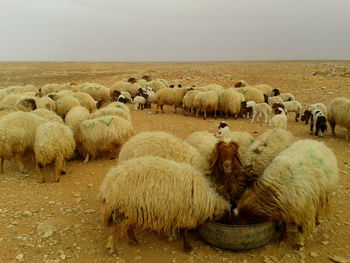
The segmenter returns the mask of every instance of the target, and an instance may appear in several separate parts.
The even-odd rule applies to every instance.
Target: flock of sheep
[[[45,182],[43,168],[51,163],[55,164],[54,181],[59,181],[60,175],[65,173],[65,162],[77,153],[86,161],[105,153],[119,159],[117,165],[108,172],[102,183],[99,195],[102,205],[103,222],[112,231],[106,246],[111,254],[116,250],[115,233],[125,231],[132,242],[138,244],[137,238],[132,230],[136,227],[165,233],[172,237],[180,230],[183,236],[183,244],[186,251],[192,251],[187,232],[208,220],[218,220],[230,224],[249,224],[275,220],[281,230],[281,239],[286,236],[287,228],[294,224],[298,227],[299,235],[296,244],[302,247],[305,237],[311,234],[321,215],[326,212],[329,200],[336,187],[338,176],[337,160],[333,153],[325,144],[312,140],[297,140],[287,129],[286,112],[295,112],[297,122],[301,112],[301,105],[292,94],[283,94],[267,85],[248,86],[244,81],[240,81],[232,88],[226,89],[216,84],[199,87],[169,86],[165,80],[151,80],[148,75],[139,80],[131,78],[127,81],[119,81],[110,88],[94,83],[76,84],[48,84],[39,89],[32,85],[7,87],[0,90],[0,173],[4,172],[4,160],[16,159],[21,172],[26,172],[22,159],[28,153],[32,153],[38,174],[38,182]],[[164,132],[144,132],[136,134],[131,121],[129,107],[124,104],[129,101],[134,103],[137,111],[155,104],[156,113],[166,105],[183,108],[184,114],[202,114],[205,120],[207,113],[230,115],[247,118],[252,117],[252,123],[261,117],[273,127],[256,138],[244,131],[232,131],[224,121],[220,123],[216,135],[203,131],[194,132],[183,140]],[[347,128],[347,139],[350,134],[350,99],[337,98],[326,107],[320,103],[308,106],[301,118],[305,123],[311,118],[311,129],[316,125],[316,133],[325,131],[327,119],[333,132],[336,124]],[[273,110],[276,115],[271,118]]]

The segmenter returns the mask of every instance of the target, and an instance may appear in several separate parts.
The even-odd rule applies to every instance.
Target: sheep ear
[[[218,160],[219,156],[219,150],[218,150],[220,146],[224,142],[220,141],[219,141],[216,145],[211,155],[210,162],[210,168],[213,168],[216,164]]]

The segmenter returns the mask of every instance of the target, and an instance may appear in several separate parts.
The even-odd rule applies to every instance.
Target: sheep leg
[[[0,157],[0,173],[4,173],[3,165],[4,163],[4,158],[2,157]]]
[[[60,175],[65,175],[66,173],[66,168],[65,170],[66,164],[66,160],[67,159],[63,160],[62,168],[60,173],[62,174]]]
[[[297,112],[295,117],[295,121],[298,122],[299,120],[300,113],[298,112]]]
[[[62,170],[63,162],[64,161],[60,159],[56,159],[55,164],[55,168],[53,180],[55,182],[59,182],[60,180],[60,174]]]
[[[298,225],[298,230],[296,243],[296,247],[299,251],[303,246],[304,248],[304,242],[303,227],[300,225]]]
[[[37,171],[38,175],[37,180],[38,183],[44,183],[45,181],[45,177],[43,172],[43,168],[44,166],[40,164],[37,163]]]
[[[28,170],[25,169],[23,164],[22,157],[18,154],[15,155],[19,169],[20,172],[24,174],[29,172],[28,171]]]
[[[335,122],[331,122],[329,121],[330,126],[331,128],[331,132],[334,137],[336,135],[335,132],[336,123]]]
[[[217,119],[216,109],[215,111],[214,109],[214,118]]]
[[[176,112],[177,106],[173,106],[175,107],[174,112],[175,114]]]
[[[312,116],[311,118],[310,123],[310,134],[313,134],[314,121]]]
[[[226,110],[225,115],[225,119],[229,118],[228,117],[228,112]]]
[[[203,119],[206,120],[206,109],[204,109],[204,115]]]
[[[198,117],[199,111],[199,109],[196,109],[196,117]]]
[[[90,157],[89,158],[89,154],[86,154],[86,156],[84,162],[85,163],[87,163],[88,162]]]
[[[133,230],[133,226],[129,226],[127,230],[127,234],[130,240],[130,242],[129,243],[133,245],[139,245],[139,242],[136,237]]]
[[[112,228],[112,233],[109,235],[106,246],[105,247],[107,250],[109,254],[114,254],[115,252],[116,236],[116,234],[115,227]]]
[[[158,114],[159,104],[156,104],[156,114]]]
[[[347,128],[347,132],[346,139],[349,140],[350,140],[350,128]]]
[[[278,245],[279,243],[287,238],[287,224],[285,222],[281,222],[281,223],[282,224],[278,225],[280,232],[280,234],[277,240]]]
[[[256,117],[257,113],[258,112],[254,111],[253,112],[251,123],[253,123]]]
[[[188,230],[186,229],[184,229],[182,233],[183,237],[183,242],[184,250],[187,252],[191,252],[193,249],[189,242],[188,237]]]
[[[165,105],[160,105],[160,110],[161,108],[162,113],[164,113],[163,106]]]

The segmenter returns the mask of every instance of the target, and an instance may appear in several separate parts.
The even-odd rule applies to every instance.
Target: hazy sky
[[[313,59],[350,59],[350,0],[0,0],[0,61],[179,61],[260,60]]]

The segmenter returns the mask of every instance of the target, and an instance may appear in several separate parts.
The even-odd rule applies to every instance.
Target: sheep
[[[264,94],[265,94],[270,97],[270,96],[274,96],[273,94],[273,90],[270,85],[265,84],[249,85],[243,80],[241,80],[234,85],[235,88],[244,87],[252,87],[259,90],[260,91]]]
[[[136,78],[132,77],[131,77],[126,81],[131,83],[133,84],[138,82],[137,81]]]
[[[57,122],[63,124],[64,122],[62,118],[55,113],[46,109],[37,109],[31,112],[31,113],[35,114],[51,122]]]
[[[173,88],[175,89],[169,88],[162,88],[156,92],[154,98],[154,102],[156,105],[156,113],[157,115],[159,106],[161,110],[164,114],[163,106],[166,105],[172,106],[176,107],[174,112],[176,113],[176,108],[182,106],[182,102],[184,97],[188,90],[187,88]]]
[[[73,95],[76,93],[70,90],[62,90],[58,92],[55,92],[47,94],[48,97],[55,101],[65,96]]]
[[[88,109],[90,113],[92,113],[96,111],[97,109],[96,101],[94,100],[92,96],[85,92],[77,92],[72,95],[72,96],[76,98],[79,101],[80,105]]]
[[[11,94],[9,95],[8,95],[0,101],[0,107],[11,106],[15,106],[16,102],[20,99],[24,98],[28,98],[28,96],[24,96],[21,94]]]
[[[320,111],[317,110],[312,112],[310,128],[310,135],[311,133],[312,135],[314,126],[316,126],[316,128],[315,135],[318,136],[318,133],[321,132],[321,137],[323,137],[323,134],[326,132],[327,128],[327,124],[326,116]]]
[[[279,89],[275,88],[271,91],[273,92],[273,96],[277,96],[281,94]]]
[[[26,173],[23,163],[22,158],[27,151],[33,151],[33,147],[35,139],[36,129],[37,131],[38,126],[48,121],[47,120],[37,115],[30,112],[14,112],[5,116],[0,119],[0,173],[4,172],[3,168],[3,164],[4,160],[9,160],[15,157],[17,161],[19,169],[21,173]]]
[[[273,97],[268,97],[268,101],[267,103],[271,106],[272,106],[276,103],[284,104],[283,103],[283,101],[281,97],[277,96],[271,96]]]
[[[289,93],[285,93],[283,94],[277,95],[282,98],[283,102],[294,101],[295,101],[295,97],[291,94]]]
[[[51,111],[54,112],[56,111],[56,106],[55,101],[53,101],[50,97],[46,96],[43,96],[43,97],[36,99],[36,105],[38,109],[46,109]]]
[[[200,131],[198,132],[194,132],[189,135],[184,141],[188,143],[199,151],[199,152],[207,161],[209,163],[211,156],[212,153],[218,140],[214,135],[208,132],[204,131]]]
[[[193,114],[193,109],[194,109],[193,105],[194,97],[201,92],[197,90],[193,90],[189,89],[189,90],[186,94],[183,99],[183,105],[182,103],[183,110],[185,117],[189,112],[191,117]]]
[[[37,165],[38,175],[38,182],[41,183],[45,182],[45,177],[43,173],[43,168],[47,165],[53,163],[55,164],[55,169],[53,181],[58,183],[60,174],[65,174],[65,163],[67,159],[71,157],[74,151],[75,147],[75,142],[73,136],[72,130],[68,127],[63,124],[56,122],[49,122],[43,124],[38,127],[35,138],[34,145],[35,160]]]
[[[36,109],[37,107],[35,99],[31,98],[27,98],[26,96],[22,97],[21,97],[16,101],[15,106],[16,107],[21,111],[32,111]]]
[[[319,221],[319,217],[322,213],[327,212],[328,204],[333,192],[336,188],[338,177],[338,171],[337,160],[333,152],[323,143],[312,140],[299,140],[278,155],[266,169],[263,174],[257,181],[252,188],[247,190],[241,198],[234,213],[238,216],[239,221],[246,223],[258,223],[268,221],[276,221],[281,223],[282,227],[282,232],[281,239],[286,236],[288,224],[295,224],[300,234],[296,245],[300,247],[304,245],[303,238],[313,232],[315,226]]]
[[[207,112],[212,112],[214,113],[214,117],[216,120],[216,113],[218,109],[218,97],[217,92],[212,90],[212,91],[201,92],[197,94],[194,98],[193,102],[193,106],[196,110],[196,118],[201,110],[204,113],[203,118],[205,121]]]
[[[28,84],[24,86],[15,86],[9,87],[6,89],[8,94],[15,93],[23,93],[32,92],[36,93],[40,90],[35,86],[30,84]]]
[[[55,101],[56,107],[56,113],[64,119],[69,110],[77,106],[81,106],[78,99],[70,95],[68,95],[60,98]]]
[[[286,130],[287,126],[287,117],[283,109],[279,107],[278,109],[277,107],[277,113],[274,117],[273,116],[269,122],[269,126],[273,127],[275,129],[282,129]]]
[[[133,98],[137,95],[137,91],[141,88],[142,88],[140,84],[136,83],[132,84],[129,88],[128,91],[131,95],[132,99]]]
[[[245,99],[244,95],[241,93],[232,88],[228,89],[226,89],[221,95],[219,98],[218,107],[221,112],[225,113],[225,119],[227,119],[229,114],[232,114],[234,117],[236,119],[241,111],[241,104]]]
[[[145,108],[146,100],[143,96],[137,96],[133,99],[132,103],[135,104],[135,110],[142,109],[144,109]]]
[[[85,120],[82,121],[79,126],[79,136],[78,143],[79,141],[79,146],[78,150],[85,158],[84,162],[89,162],[90,157],[95,158],[99,153],[104,152],[109,152],[113,154],[113,157],[117,157],[120,148],[129,138],[135,134],[135,131],[132,125],[132,123],[120,117],[107,115],[98,118]]]
[[[84,107],[80,106],[76,106],[76,107],[71,108],[65,117],[65,122],[68,127],[72,130],[74,138],[77,144],[77,149],[79,146],[79,128],[80,124],[82,121],[87,119],[90,115],[89,111]],[[96,113],[97,112],[93,113],[96,114]]]
[[[157,93],[159,90],[165,88],[169,86],[167,85],[165,85],[162,81],[158,80],[153,80],[149,82],[148,81],[147,85],[152,88],[153,91]]]
[[[120,92],[124,91],[127,92],[129,91],[129,89],[132,85],[132,83],[124,81],[118,81],[112,85],[110,89],[110,96],[112,96],[113,92],[116,90]]]
[[[97,111],[92,114],[89,115],[87,119],[92,119],[108,115],[111,115],[120,117],[128,121],[131,121],[131,118],[129,113],[123,109],[122,108],[114,107],[110,107],[106,106]]]
[[[246,101],[254,101],[257,103],[264,103],[265,100],[262,92],[254,88],[250,87],[245,87],[241,88],[236,88],[236,90],[244,95]]]
[[[147,80],[143,79],[139,79],[137,82],[142,88],[146,88],[148,85],[148,84]]]
[[[44,85],[41,89],[41,94],[46,95],[53,92],[58,92],[62,90],[67,90],[78,91],[78,88],[73,84],[75,83],[67,83],[63,84],[48,84]]]
[[[228,212],[230,207],[229,203],[217,194],[208,181],[200,172],[188,164],[153,156],[146,156],[129,160],[111,169],[103,180],[100,190],[99,197],[102,202],[102,212],[103,224],[107,227],[115,229],[108,240],[107,247],[110,253],[115,253],[115,233],[126,231],[130,240],[135,244],[139,244],[132,230],[137,227],[158,232],[167,232],[177,230],[183,230],[183,245],[186,252],[193,250],[187,238],[187,231],[194,228],[208,220],[213,220]]]
[[[253,109],[253,114],[251,122],[253,123],[256,119],[258,116],[263,117],[264,117],[264,122],[265,124],[268,123],[269,117],[271,116],[272,112],[272,108],[266,103],[258,103],[252,107]]]
[[[125,111],[126,113],[130,114],[130,110],[127,105],[123,104],[125,103],[117,102],[113,102],[109,104],[102,109],[108,109],[112,108],[121,109]]]
[[[163,132],[141,132],[133,137],[123,145],[120,152],[118,160],[121,163],[126,160],[143,156],[147,155],[158,156],[164,158],[171,159],[180,162],[189,163],[200,171],[204,173],[209,173],[209,164],[207,160],[199,153],[197,149],[185,141],[170,134]]]
[[[208,91],[214,91],[216,92],[218,96],[223,92],[224,92],[225,89],[220,85],[216,84],[210,84],[205,86],[207,90]]]
[[[255,140],[247,149],[241,156],[241,161],[244,166],[249,168],[253,175],[260,176],[273,159],[282,151],[291,145],[296,139],[293,134],[286,130],[278,129],[270,129],[256,138]]]
[[[322,103],[314,103],[316,104],[312,104],[306,107],[308,108],[306,109],[301,117],[301,121],[304,121],[306,125],[308,122],[311,116],[312,112],[312,111],[317,110],[321,111],[326,117],[327,115],[327,110],[326,106]]]
[[[253,106],[257,105],[255,101],[242,101],[241,104],[241,115],[246,118],[248,119],[248,118],[252,117],[253,110]]]
[[[18,111],[17,107],[13,106],[0,106],[0,118],[5,116],[13,112],[17,112]]]
[[[285,113],[291,112],[295,112],[296,113],[295,120],[297,122],[299,121],[300,113],[302,109],[302,105],[297,101],[287,101],[289,102],[284,102],[283,104],[285,107]]]
[[[147,81],[148,82],[152,81],[152,78],[148,75],[144,75],[144,77],[143,75],[141,79]]]
[[[93,97],[93,99],[97,101],[102,100],[107,103],[110,102],[110,90],[106,87],[102,85],[95,83],[85,83],[78,86],[80,90],[80,91],[85,92],[89,94]]]
[[[331,129],[332,135],[335,136],[335,127],[338,123],[338,125],[346,128],[347,130],[346,139],[350,141],[350,99],[343,97],[333,99],[327,108],[327,119],[330,125]]]

